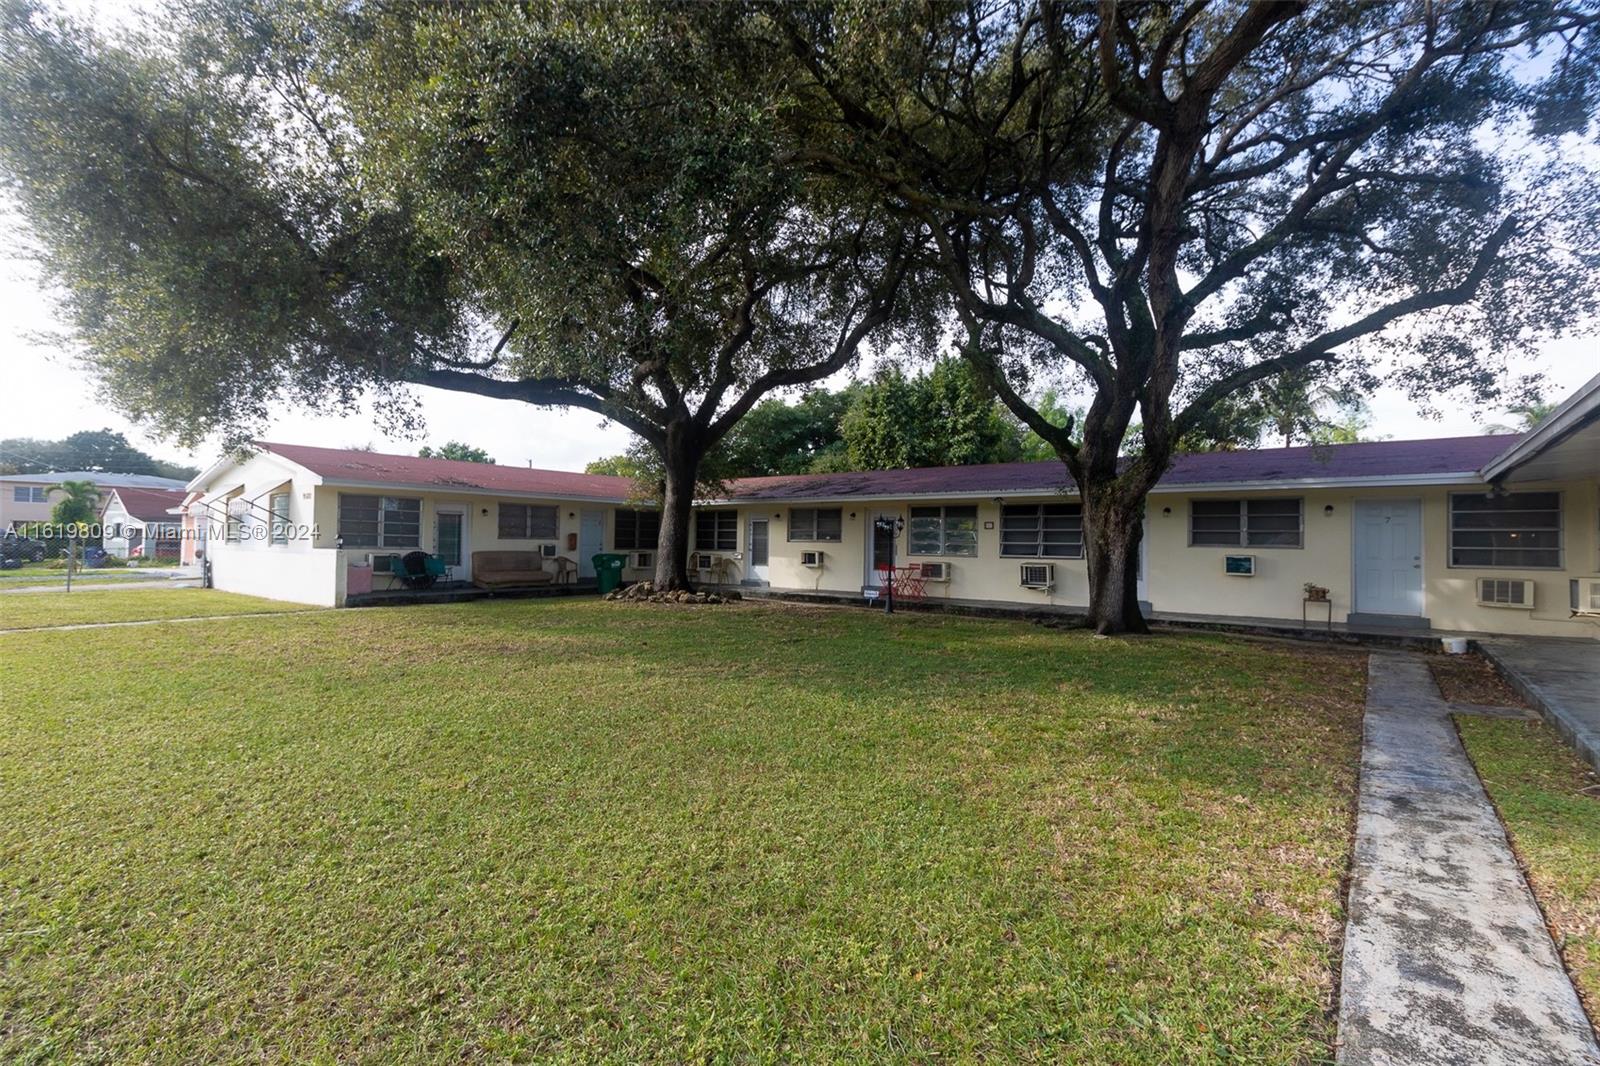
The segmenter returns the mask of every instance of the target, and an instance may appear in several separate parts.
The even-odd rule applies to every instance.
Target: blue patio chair
[[[391,574],[409,589],[430,589],[438,579],[446,575],[446,567],[442,560],[437,557],[421,551],[412,551],[391,559]]]

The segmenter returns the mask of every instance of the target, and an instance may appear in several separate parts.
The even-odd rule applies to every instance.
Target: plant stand
[[[1318,598],[1302,597],[1302,629],[1309,628],[1309,605],[1314,604],[1325,605],[1326,611],[1325,629],[1331,634],[1332,630],[1332,597]]]

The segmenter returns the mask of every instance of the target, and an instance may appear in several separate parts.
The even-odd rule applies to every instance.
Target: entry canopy
[[[1543,422],[1483,467],[1480,475],[1490,483],[1513,483],[1552,480],[1580,480],[1600,477],[1600,374],[1584,384]]]

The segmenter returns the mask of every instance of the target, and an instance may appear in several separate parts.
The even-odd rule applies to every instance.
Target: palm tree
[[[56,491],[62,493],[62,498],[56,502],[52,510],[52,522],[57,528],[58,534],[65,534],[69,540],[67,568],[67,591],[71,590],[71,578],[76,562],[77,539],[85,534],[96,517],[100,493],[93,481],[81,480],[69,480],[59,484]]]
[[[1529,399],[1518,404],[1507,406],[1506,411],[1515,418],[1511,424],[1494,423],[1484,426],[1483,434],[1526,433],[1543,423],[1554,411],[1559,404],[1552,402],[1546,402],[1540,395],[1536,394]]]

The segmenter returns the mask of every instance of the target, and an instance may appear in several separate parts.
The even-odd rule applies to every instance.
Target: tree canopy
[[[60,440],[44,440],[29,438],[12,438],[0,440],[0,473],[36,473],[73,470],[148,475],[187,480],[199,473],[197,468],[158,459],[131,444],[122,433],[107,429],[95,431],[80,431]]]
[[[702,457],[770,390],[815,382],[849,365],[869,335],[889,323],[909,265],[909,237],[896,214],[797,163],[785,140],[793,70],[767,42],[710,7],[626,5],[317,5],[285,0],[203,0],[157,15],[160,32],[104,40],[86,27],[9,0],[0,29],[0,163],[95,368],[128,411],[189,443],[212,431],[242,441],[277,402],[346,410],[375,389],[391,422],[413,423],[412,384],[594,411],[629,428],[660,454],[668,485],[658,581],[683,584],[689,500]]]
[[[1567,141],[1589,130],[1597,103],[1598,13],[1593,3],[1487,4],[1463,0],[1297,3],[1126,2],[1093,6],[978,2],[883,7],[847,1],[778,9],[773,16],[812,84],[808,157],[817,168],[876,187],[885,201],[921,223],[962,328],[961,348],[1005,403],[1062,457],[1083,495],[1092,620],[1102,631],[1142,628],[1134,590],[1145,497],[1187,435],[1216,419],[1219,405],[1283,373],[1324,365],[1364,392],[1385,379],[1424,401],[1443,391],[1482,400],[1505,392],[1507,360],[1594,319],[1600,180]],[[1069,373],[1094,394],[1081,426],[1054,426],[1026,398],[1040,368]]]
[[[418,456],[424,458],[432,458],[492,464],[495,460],[484,449],[461,442],[451,440],[436,448],[426,445],[418,451]]]

